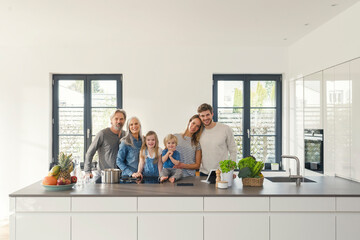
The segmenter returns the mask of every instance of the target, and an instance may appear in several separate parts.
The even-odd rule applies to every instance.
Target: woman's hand
[[[185,164],[180,162],[178,165],[174,165],[174,167],[172,168],[182,169],[187,165]]]

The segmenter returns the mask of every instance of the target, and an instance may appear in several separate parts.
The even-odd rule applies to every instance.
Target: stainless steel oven
[[[305,168],[319,173],[323,173],[324,171],[324,164],[323,143],[323,129],[305,129],[304,132],[304,145],[305,155],[304,153],[305,159]]]

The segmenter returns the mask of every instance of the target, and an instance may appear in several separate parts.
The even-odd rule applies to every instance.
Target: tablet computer
[[[206,180],[206,182],[211,184],[215,184],[216,180],[216,170],[218,169],[211,169]]]

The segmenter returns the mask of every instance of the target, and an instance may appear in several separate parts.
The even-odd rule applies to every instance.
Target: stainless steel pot
[[[102,171],[102,182],[105,183],[119,183],[120,176],[121,170],[119,169],[106,169]]]

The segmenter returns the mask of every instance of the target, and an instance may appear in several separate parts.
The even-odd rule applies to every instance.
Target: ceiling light
[[[309,23],[305,23],[304,26],[309,26]]]
[[[331,7],[335,7],[339,5],[336,3],[333,4],[331,4]]]

